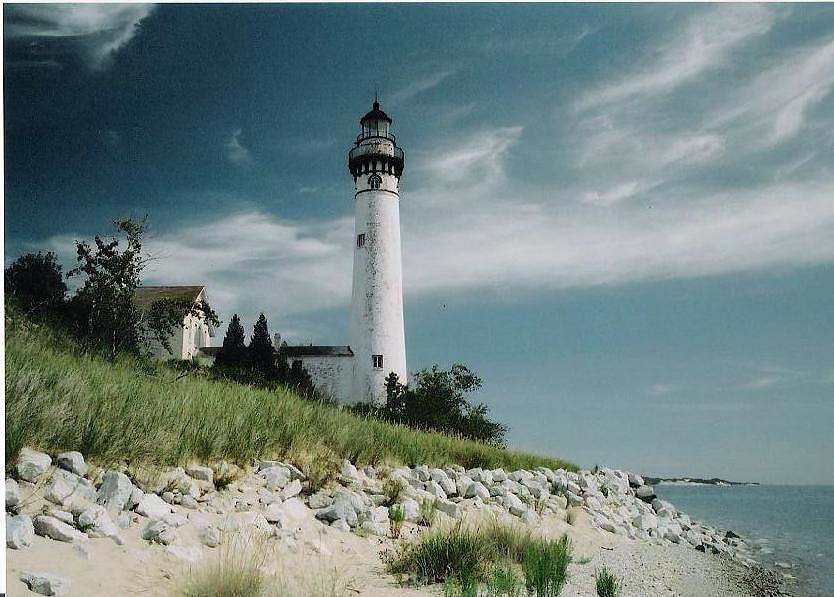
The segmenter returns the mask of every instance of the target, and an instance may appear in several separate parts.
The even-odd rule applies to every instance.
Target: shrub
[[[494,567],[491,572],[488,582],[487,591],[487,597],[522,597],[523,584],[511,566],[505,564]]]
[[[386,567],[389,573],[397,575],[411,575],[415,581],[427,584],[442,582],[449,578],[460,580],[485,578],[491,556],[476,532],[463,528],[459,521],[455,526],[449,529],[430,531],[421,534],[416,541],[402,545],[399,550],[387,557]]]
[[[421,526],[425,526],[429,527],[432,526],[436,518],[437,512],[437,501],[434,499],[422,499],[419,504],[419,515],[418,524]]]
[[[391,534],[392,538],[396,539],[399,538],[405,518],[405,514],[401,505],[396,504],[388,507],[388,515]]]
[[[595,584],[598,597],[618,597],[622,589],[622,585],[620,580],[604,566],[595,573]]]
[[[61,316],[67,288],[63,279],[62,268],[53,252],[35,254],[31,253],[20,256],[4,270],[5,288],[6,295],[12,299],[17,306],[33,318],[45,317],[56,320]]]
[[[386,504],[391,505],[397,503],[405,487],[405,483],[399,478],[388,478],[383,484],[382,490],[387,500]]]
[[[527,592],[538,597],[555,597],[559,595],[566,581],[567,575],[567,567],[570,561],[570,541],[566,535],[555,541],[544,539],[533,540],[527,546],[522,564]]]

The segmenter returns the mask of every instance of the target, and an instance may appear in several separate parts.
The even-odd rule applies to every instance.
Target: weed
[[[449,576],[444,582],[444,597],[478,597],[478,583],[476,579],[471,577],[465,577],[461,578],[456,576]]]
[[[487,597],[522,597],[523,584],[510,565],[506,564],[494,567],[491,572],[488,582],[487,591]]]
[[[496,519],[492,519],[478,526],[476,531],[481,541],[494,558],[519,563],[523,560],[524,552],[532,537],[531,531],[527,527],[517,523],[501,523]]]
[[[557,597],[564,586],[567,576],[567,567],[570,561],[570,541],[565,534],[558,540],[539,539],[531,541],[526,548],[522,565],[527,593],[539,597]]]
[[[391,536],[392,538],[396,539],[400,537],[402,526],[405,519],[405,513],[402,506],[397,504],[388,507],[388,514]]]
[[[433,525],[437,514],[437,501],[434,499],[422,499],[419,504],[419,514],[418,525],[429,527]]]
[[[598,597],[618,597],[622,589],[622,584],[620,580],[604,566],[599,570],[595,572],[595,584]]]
[[[398,478],[389,478],[383,483],[382,492],[386,496],[387,504],[390,505],[397,503],[401,495],[405,488],[405,484],[403,480]]]

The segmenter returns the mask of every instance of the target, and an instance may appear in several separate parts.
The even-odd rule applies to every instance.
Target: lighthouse
[[[404,326],[399,201],[399,183],[404,167],[404,154],[391,131],[392,120],[375,100],[372,109],[360,119],[361,130],[348,154],[348,166],[354,182],[354,207],[355,225],[350,340],[354,358],[350,402],[373,402],[380,404],[385,403],[385,378],[393,371],[404,384],[407,376]]]

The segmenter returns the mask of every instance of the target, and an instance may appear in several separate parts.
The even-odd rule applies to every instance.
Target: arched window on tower
[[[368,182],[371,190],[379,190],[382,180],[380,176],[376,174],[374,174],[369,177]]]

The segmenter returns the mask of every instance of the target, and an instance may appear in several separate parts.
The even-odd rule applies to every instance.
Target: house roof
[[[320,356],[338,356],[351,357],[355,355],[349,346],[288,346],[284,349],[287,357]]]
[[[152,303],[161,299],[184,299],[196,301],[200,293],[206,287],[202,286],[141,286],[136,289],[134,299],[134,303],[139,310],[143,311],[149,308]]]

